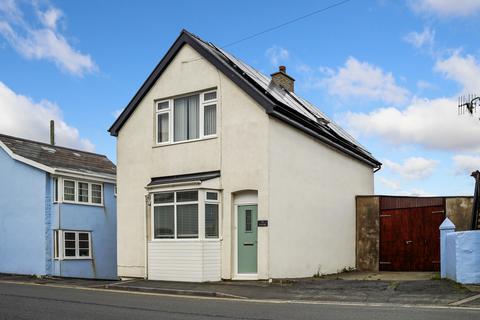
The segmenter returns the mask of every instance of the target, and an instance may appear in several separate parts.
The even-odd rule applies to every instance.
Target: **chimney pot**
[[[55,144],[55,125],[54,120],[50,120],[50,143],[53,147]]]
[[[294,78],[293,78],[286,73],[286,66],[281,65],[283,66],[279,66],[278,71],[272,74],[271,75],[271,81],[277,85],[281,87],[290,92],[294,92]]]

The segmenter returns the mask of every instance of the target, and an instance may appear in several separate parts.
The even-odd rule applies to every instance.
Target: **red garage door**
[[[398,197],[382,197],[380,200],[380,265],[379,267],[381,271],[438,271],[440,267],[440,258],[439,227],[445,217],[444,202],[442,198],[420,198]]]

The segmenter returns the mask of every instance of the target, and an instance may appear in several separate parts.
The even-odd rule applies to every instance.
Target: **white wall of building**
[[[282,122],[269,118],[264,109],[235,84],[186,44],[144,98],[119,132],[117,142],[117,176],[118,194],[117,203],[118,273],[120,277],[145,277],[148,273],[153,279],[197,281],[217,279],[219,271],[223,279],[234,279],[235,247],[235,196],[246,190],[258,191],[258,220],[269,220],[269,226],[258,229],[258,279],[311,276],[317,273],[331,273],[355,265],[355,194],[373,194],[373,175],[372,168],[321,143],[317,140]],[[203,240],[153,241],[147,227],[150,223],[146,217],[151,212],[145,204],[146,188],[152,177],[220,170],[221,175],[214,189],[221,190],[222,226],[220,241],[207,243]],[[155,123],[154,100],[201,91],[217,87],[217,138],[162,146],[155,146]]]
[[[355,267],[355,196],[361,194],[373,194],[374,181],[372,168],[323,144],[302,132],[278,120],[272,118],[270,122],[269,194],[270,208],[270,278],[297,277],[308,277],[318,273],[335,273],[346,267]]]
[[[232,222],[233,213],[232,194],[242,190],[259,190],[259,219],[267,219],[268,207],[267,183],[268,143],[268,117],[263,109],[242,90],[207,61],[199,58],[199,54],[186,44],[179,52],[121,129],[117,138],[118,232],[118,274],[122,277],[146,277],[147,250],[146,215],[145,196],[148,192],[145,188],[152,177],[156,177],[188,173],[221,170],[220,187],[222,194],[223,217],[221,246],[222,278],[232,278],[232,252],[234,244],[231,236],[234,232]],[[158,147],[154,145],[155,131],[154,100],[210,89],[216,87],[218,96],[217,113],[217,138]],[[259,273],[264,278],[268,277],[268,234],[266,229],[259,233],[259,252],[264,258],[259,264]],[[150,250],[159,250],[152,246]]]

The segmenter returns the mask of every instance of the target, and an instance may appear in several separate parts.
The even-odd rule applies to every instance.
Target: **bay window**
[[[156,144],[165,144],[207,138],[211,136],[215,136],[217,132],[216,116],[217,100],[217,91],[209,91],[202,93],[157,101],[155,106],[156,116]]]
[[[153,194],[152,213],[152,217],[153,239],[186,239],[215,238],[219,238],[219,205],[218,192],[207,192],[215,195],[215,199],[204,198],[205,191],[201,190],[180,190],[182,191],[161,192]],[[200,233],[200,220],[204,220],[204,232]],[[202,199],[198,196],[202,193]]]

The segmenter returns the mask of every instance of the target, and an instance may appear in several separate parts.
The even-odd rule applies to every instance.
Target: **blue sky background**
[[[479,24],[480,0],[428,0],[408,1],[352,0],[342,5],[225,49],[266,74],[270,74],[282,63],[296,80],[296,92],[305,97],[358,138],[385,166],[376,176],[376,192],[384,194],[451,195],[473,193],[473,180],[468,173],[480,167],[480,122],[477,117],[457,116],[456,97],[467,92],[480,94],[480,65]],[[279,1],[39,1],[0,0],[0,132],[44,141],[48,140],[48,120],[53,117],[57,122],[58,141],[62,144],[103,153],[115,161],[115,139],[106,133],[119,111],[126,105],[184,27],[206,40],[221,46],[330,5],[338,1]]]

